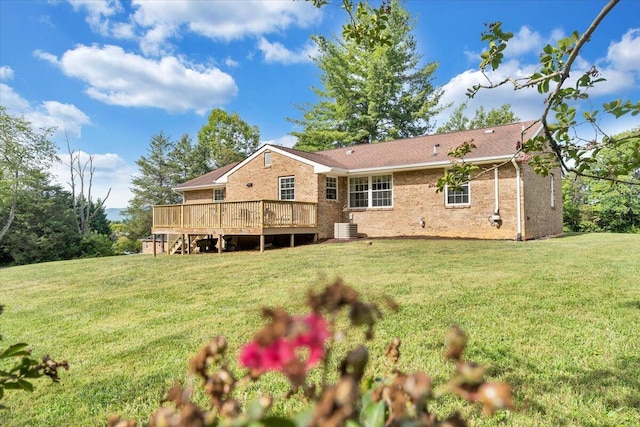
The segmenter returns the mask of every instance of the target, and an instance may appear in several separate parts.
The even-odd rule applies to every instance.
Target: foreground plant
[[[32,392],[33,388],[32,381],[45,376],[50,378],[54,382],[59,382],[59,378],[58,372],[61,367],[68,371],[69,366],[66,360],[58,362],[49,357],[48,355],[43,357],[40,362],[31,357],[31,351],[26,343],[17,343],[10,346],[4,350],[0,349],[0,409],[7,409],[2,403],[5,390],[22,390]],[[0,313],[1,315],[4,307],[0,305]]]
[[[333,382],[329,381],[332,355],[337,339],[348,331],[338,331],[338,319],[345,311],[351,328],[364,328],[365,341],[373,339],[375,322],[383,316],[380,307],[361,299],[358,293],[338,279],[318,293],[309,292],[307,304],[312,313],[302,316],[292,316],[281,308],[261,310],[268,322],[254,334],[253,339],[242,347],[238,362],[247,372],[237,380],[228,365],[226,356],[228,345],[225,337],[217,336],[190,361],[190,372],[199,379],[210,401],[210,408],[204,409],[192,401],[192,379],[187,386],[175,384],[161,403],[173,403],[155,411],[146,425],[150,427],[263,426],[331,427],[344,425],[357,426],[467,426],[459,411],[441,421],[429,408],[428,403],[444,394],[454,394],[470,402],[481,402],[485,415],[492,415],[497,410],[513,408],[511,388],[507,383],[485,382],[483,366],[461,359],[467,343],[467,335],[456,326],[450,330],[445,339],[445,357],[457,364],[451,380],[437,389],[432,388],[432,379],[423,372],[407,374],[395,369],[388,376],[372,378],[364,377],[370,353],[362,343],[350,351],[338,364],[338,378]],[[290,389],[282,398],[307,400],[309,409],[293,416],[269,415],[273,397],[265,395],[243,407],[234,396],[235,391],[249,382],[259,380],[266,372],[277,372],[288,378]],[[400,357],[401,339],[393,338],[385,352],[389,364],[394,365]],[[109,427],[134,427],[137,423],[112,416],[109,421]],[[321,364],[322,378],[313,382],[308,373]],[[388,298],[387,307],[395,311],[398,306]]]

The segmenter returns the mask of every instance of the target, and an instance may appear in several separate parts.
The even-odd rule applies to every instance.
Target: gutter
[[[521,200],[521,183],[520,185],[521,168],[519,167],[515,158],[514,157],[511,161],[516,171],[516,190],[517,202],[516,206],[517,226],[517,230],[516,241],[522,241],[522,223]]]
[[[385,172],[389,173],[431,169],[436,169],[445,168],[453,164],[452,159],[448,159],[437,162],[420,163],[405,165],[384,166],[356,169],[347,169],[347,175],[351,176],[364,175],[377,172],[378,173]],[[498,161],[505,161],[513,158],[513,154],[509,154],[507,155],[488,157],[469,159],[465,159],[466,162],[478,164],[486,164]]]

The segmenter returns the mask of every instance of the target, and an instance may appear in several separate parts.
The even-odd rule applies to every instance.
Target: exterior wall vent
[[[354,150],[351,149],[346,151],[346,155],[350,155],[354,153]]]
[[[490,130],[485,130],[485,132],[483,133],[488,134],[493,134],[494,132],[494,130],[492,129],[488,129]]]

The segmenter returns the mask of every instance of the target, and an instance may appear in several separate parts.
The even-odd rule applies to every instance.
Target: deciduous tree
[[[476,109],[474,117],[470,119],[463,114],[467,107],[467,103],[462,103],[459,107],[455,109],[447,123],[437,129],[436,133],[444,133],[449,132],[483,128],[518,122],[520,119],[512,112],[510,104],[505,104],[498,109],[492,108],[487,114],[482,106]]]
[[[632,150],[640,150],[640,139],[637,129],[613,136],[617,139],[629,139],[625,147],[605,148],[601,152],[596,163],[591,167],[598,175],[612,176],[616,180],[605,180],[594,178],[574,175],[567,177],[563,183],[564,217],[565,226],[572,231],[640,232],[640,187],[621,183],[640,179],[640,165],[629,171],[627,175],[609,175],[618,169],[613,166],[622,163],[627,163],[633,156]]]
[[[366,43],[359,39],[347,36],[342,39],[328,40],[323,37],[313,37],[320,51],[314,61],[321,72],[320,77],[322,88],[312,88],[319,99],[317,103],[300,106],[303,115],[302,119],[288,119],[303,129],[292,133],[299,138],[296,148],[312,151],[362,143],[369,143],[424,134],[432,129],[431,117],[438,111],[437,105],[442,94],[441,90],[434,87],[432,81],[438,64],[433,62],[419,67],[421,58],[417,51],[416,41],[412,33],[414,25],[409,14],[400,4],[399,0],[392,0],[385,8],[385,13],[375,15],[377,10],[366,6],[361,6],[362,11],[370,16],[378,16],[387,23],[381,30],[385,43]]]
[[[559,166],[565,172],[587,177],[616,181],[622,176],[625,183],[639,185],[640,180],[629,173],[640,165],[640,151],[637,144],[638,130],[629,135],[615,137],[607,135],[600,125],[601,111],[593,108],[589,98],[589,91],[598,84],[606,84],[595,63],[585,72],[574,77],[574,81],[569,80],[575,62],[584,46],[592,37],[596,29],[615,7],[619,0],[609,0],[584,33],[574,32],[556,43],[546,45],[541,53],[538,67],[531,75],[521,78],[509,77],[500,81],[492,81],[488,74],[488,70],[498,70],[513,33],[503,31],[500,22],[488,24],[481,40],[488,42],[488,49],[481,54],[480,68],[489,83],[474,85],[467,93],[472,98],[478,91],[496,88],[505,85],[512,85],[515,91],[535,87],[544,98],[544,108],[539,120],[544,130],[537,136],[522,143],[523,153],[544,153],[534,155],[530,162],[539,173],[546,174],[550,167]],[[640,115],[640,101],[618,99],[602,104],[602,112],[618,118],[626,114]],[[603,149],[623,150],[630,145],[636,147],[623,162],[613,162],[603,169],[598,160]],[[587,135],[578,127],[583,124],[592,129]]]
[[[68,184],[71,190],[73,205],[76,221],[77,230],[80,236],[84,236],[93,231],[109,236],[109,231],[108,223],[105,228],[106,215],[104,206],[111,192],[110,187],[105,196],[94,201],[92,192],[93,188],[93,177],[95,172],[95,168],[93,164],[93,156],[89,156],[85,159],[81,159],[81,153],[76,151],[71,148],[67,138],[67,145],[69,157],[69,164],[68,162],[70,180]],[[100,231],[92,227],[97,225],[101,227]]]
[[[260,133],[257,126],[251,126],[241,119],[237,113],[230,114],[219,108],[211,111],[206,124],[202,126],[198,134],[198,142],[194,153],[201,156],[200,161],[206,161],[206,166],[209,170],[217,168],[233,162],[240,161],[247,157],[257,149],[260,141]],[[202,168],[202,164],[194,166]]]
[[[20,209],[19,201],[24,192],[28,192],[39,177],[38,173],[49,168],[56,159],[54,144],[48,140],[53,130],[49,129],[36,130],[26,118],[9,115],[4,107],[0,105],[0,228],[0,243],[7,233]]]

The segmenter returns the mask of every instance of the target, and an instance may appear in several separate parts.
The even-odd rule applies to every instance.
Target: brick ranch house
[[[153,235],[169,234],[168,251],[195,252],[223,236],[222,242],[235,242],[234,246],[251,236],[263,251],[267,240],[284,239],[292,245],[303,238],[321,239],[360,236],[374,237],[411,236],[528,240],[562,233],[561,171],[555,170],[546,177],[538,176],[529,165],[516,156],[518,145],[541,130],[533,121],[488,128],[425,136],[373,144],[367,144],[316,152],[306,152],[269,144],[263,146],[243,161],[228,165],[177,186],[174,190],[183,194],[183,205],[154,206]],[[476,148],[464,159],[487,171],[460,188],[436,192],[436,182],[452,164],[447,152],[465,141],[472,141]],[[225,246],[215,243],[219,251]]]

